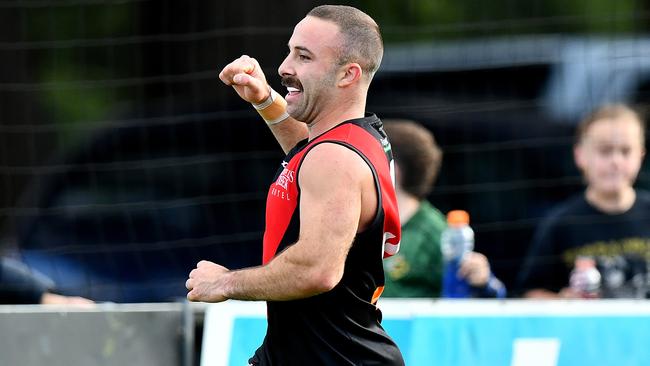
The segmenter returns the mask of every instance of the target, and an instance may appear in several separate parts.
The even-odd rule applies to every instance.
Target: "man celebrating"
[[[244,55],[226,66],[219,75],[225,85],[231,85],[242,99],[253,104],[270,128],[287,155],[268,192],[262,266],[233,271],[211,262],[201,261],[191,273],[186,283],[190,301],[220,302],[229,299],[267,301],[268,327],[264,342],[249,362],[254,365],[403,365],[404,361],[397,347],[380,325],[381,315],[375,304],[383,289],[384,280],[382,260],[399,250],[400,225],[392,177],[392,158],[389,144],[380,120],[374,115],[365,113],[367,90],[383,56],[383,45],[377,24],[366,14],[352,7],[327,5],[314,8],[295,28],[289,43],[289,53],[278,71],[287,90],[286,100],[270,89],[261,68],[255,59]]]

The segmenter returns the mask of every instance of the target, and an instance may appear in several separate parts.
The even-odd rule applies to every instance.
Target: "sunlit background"
[[[64,294],[84,296],[98,301],[119,303],[174,302],[185,298],[185,277],[199,259],[208,259],[235,269],[260,264],[265,193],[283,154],[253,110],[217,79],[222,67],[243,53],[259,60],[272,87],[281,91],[277,72],[295,23],[321,1],[289,0],[270,1],[74,0],[0,0],[0,251],[51,277]],[[476,250],[488,255],[493,271],[515,295],[515,279],[535,227],[551,207],[582,189],[582,181],[570,155],[575,125],[586,112],[606,102],[627,102],[645,112],[650,101],[650,2],[639,0],[494,0],[490,1],[446,0],[365,1],[338,2],[362,8],[380,24],[385,42],[385,59],[371,87],[367,108],[383,118],[397,117],[417,120],[431,130],[444,151],[442,170],[429,200],[444,213],[455,208],[469,211],[476,236]],[[646,162],[636,183],[639,188],[650,188],[649,168]],[[96,339],[104,353],[129,349],[127,344],[106,343]],[[165,334],[170,330],[162,329],[141,334]],[[137,347],[148,349],[144,335]],[[498,328],[487,320],[488,333]],[[166,327],[163,321],[142,323]]]

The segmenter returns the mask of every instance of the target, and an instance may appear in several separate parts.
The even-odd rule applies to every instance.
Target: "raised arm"
[[[373,187],[372,173],[366,163],[355,152],[336,144],[321,144],[312,149],[305,158],[298,177],[301,189],[300,212],[300,231],[298,241],[285,250],[266,265],[247,269],[232,271],[211,262],[201,262],[191,273],[186,285],[189,290],[188,299],[194,301],[219,302],[228,299],[281,301],[309,297],[331,290],[340,282],[348,252],[359,227],[367,220],[368,212],[374,212],[376,202],[363,203],[362,193]]]
[[[260,107],[267,107],[258,110],[261,116],[266,120],[267,124],[284,151],[286,153],[301,140],[308,137],[307,125],[287,115],[283,115],[284,110],[280,111],[286,103],[279,94],[273,93],[258,62],[253,58],[243,55],[223,68],[219,76],[223,83],[231,86],[243,100]]]

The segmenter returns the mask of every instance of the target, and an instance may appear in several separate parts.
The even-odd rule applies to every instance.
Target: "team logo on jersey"
[[[276,184],[287,190],[288,184],[294,182],[295,176],[295,175],[294,171],[284,168],[282,172],[276,181]]]
[[[397,239],[396,235],[390,232],[384,232],[383,240],[383,244],[384,258],[387,258],[395,254],[399,251],[400,241],[394,239]]]

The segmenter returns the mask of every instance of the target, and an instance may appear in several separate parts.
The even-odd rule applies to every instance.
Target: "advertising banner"
[[[597,366],[650,365],[650,302],[619,300],[574,301],[482,300],[380,300],[379,306],[384,315],[383,326],[400,347],[407,366],[564,366],[587,365]],[[209,306],[206,313],[201,365],[225,366],[247,365],[247,360],[262,342],[266,326],[264,303],[228,302]]]

